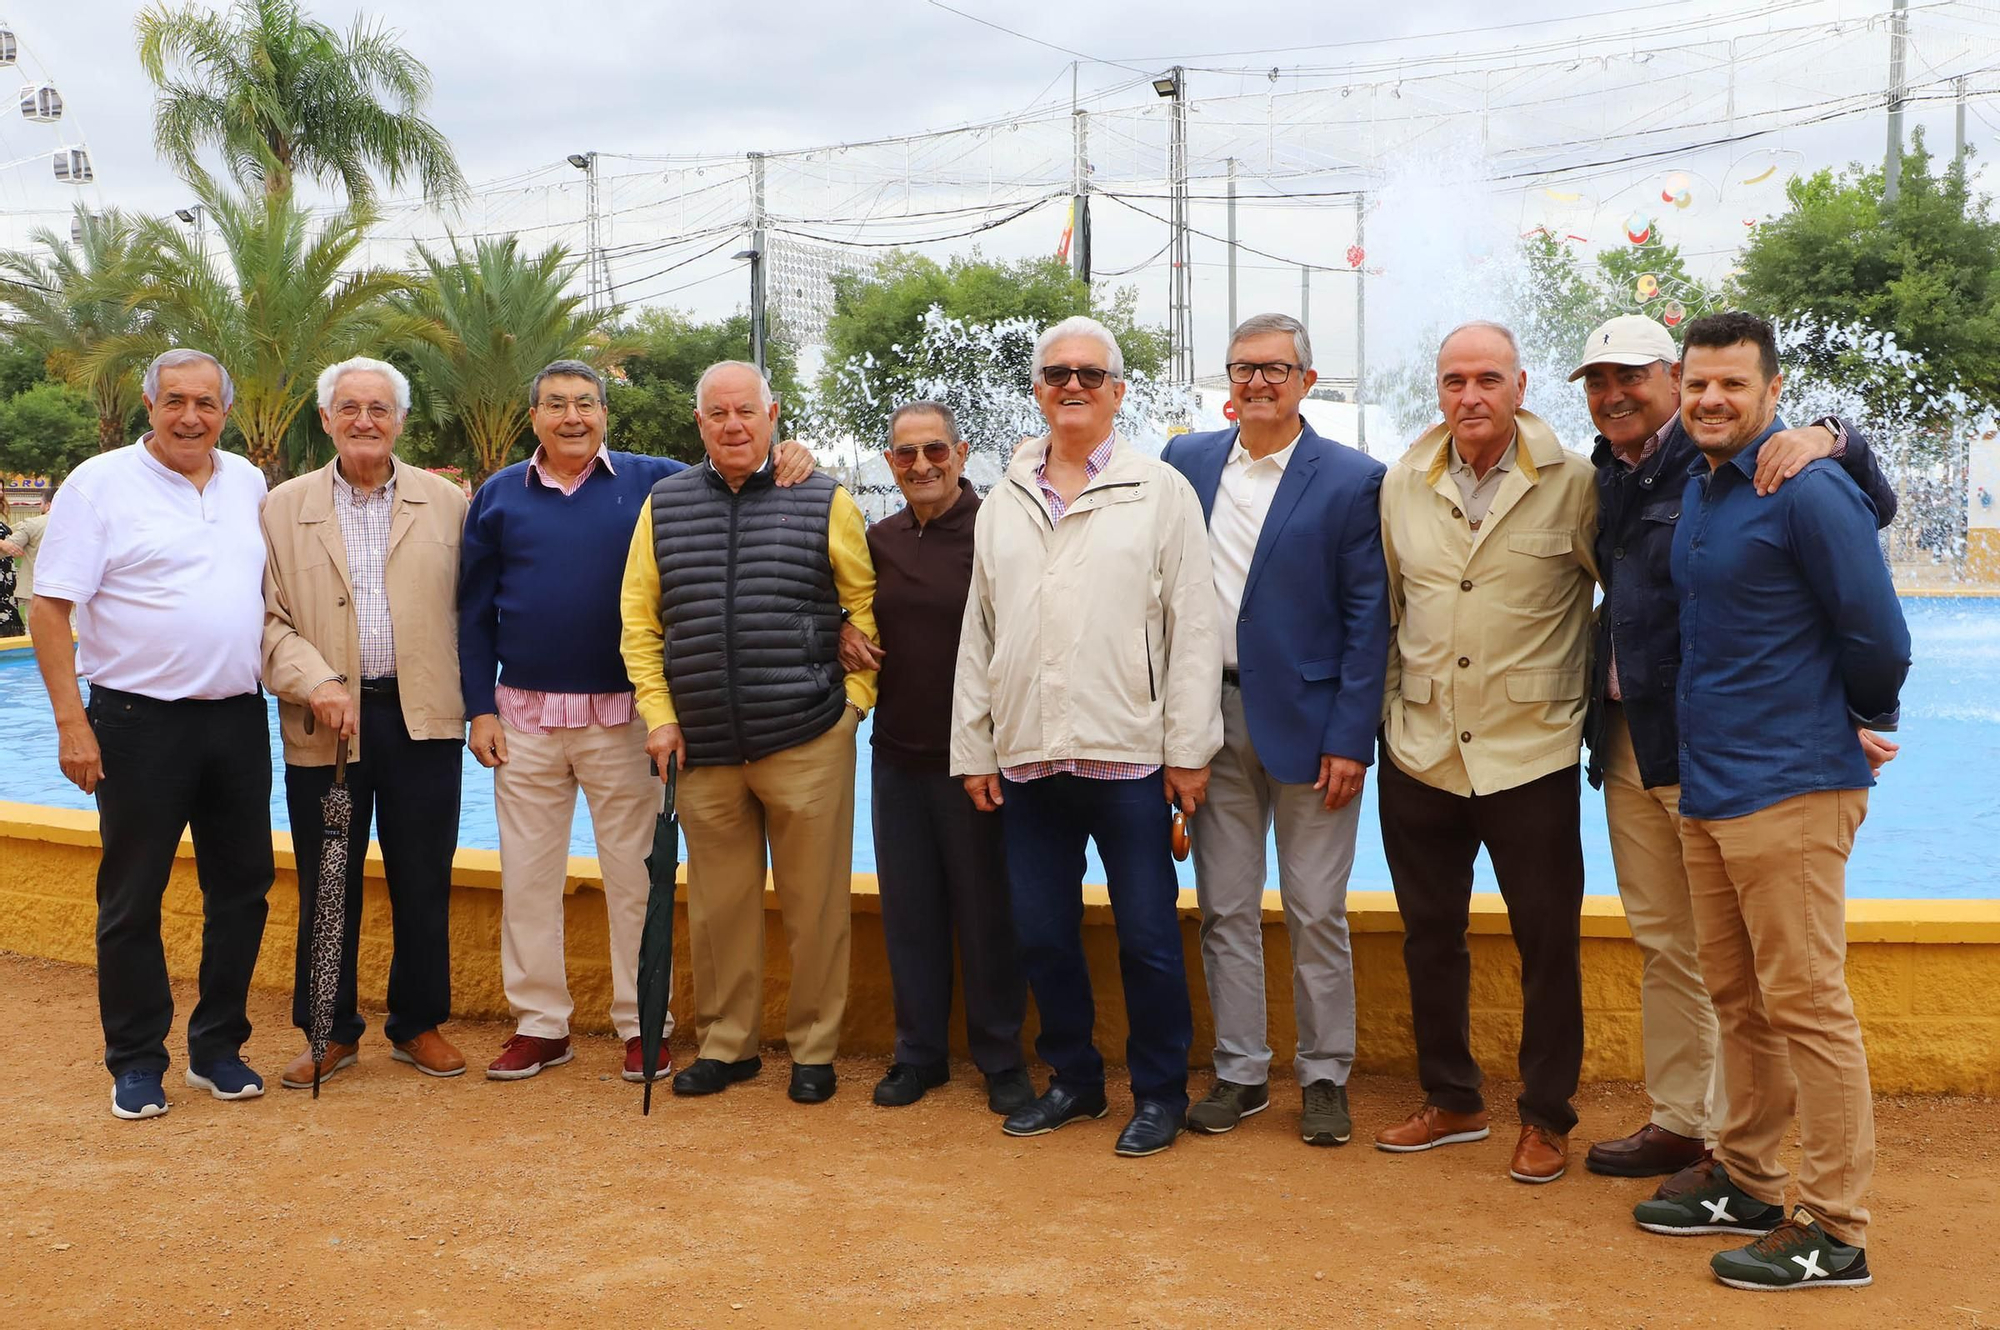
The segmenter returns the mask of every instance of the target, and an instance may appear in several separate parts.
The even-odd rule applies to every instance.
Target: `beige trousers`
[[[1642,955],[1641,1014],[1646,1085],[1654,1106],[1651,1122],[1668,1131],[1714,1145],[1724,1103],[1717,1072],[1717,1022],[1698,962],[1695,924],[1681,846],[1678,785],[1644,788],[1622,708],[1608,707],[1607,747],[1603,788],[1617,883],[1631,934]]]
[[[688,768],[678,780],[678,809],[688,844],[688,902],[698,1056],[731,1062],[757,1055],[762,1031],[766,847],[792,965],[785,1037],[795,1064],[830,1064],[837,1051],[849,976],[856,715],[850,706],[830,730],[802,744],[748,764]]]
[[[602,878],[610,944],[611,1020],[620,1039],[639,1035],[636,985],[639,949],[650,883],[646,863],[663,797],[663,783],[652,772],[644,748],[646,729],[637,719],[624,726],[563,728],[536,736],[505,726],[508,761],[494,770],[495,808],[501,843],[502,889],[502,983],[520,1033],[545,1038],[567,1037],[573,1006],[566,979],[564,943],[564,890],[576,794],[581,786],[590,812]]]
[[[1737,819],[1682,819],[1682,839],[1698,936],[1700,963],[1719,1019],[1722,1078],[1729,1106],[1719,1125],[1716,1157],[1739,1187],[1762,1202],[1783,1205],[1788,1174],[1778,1159],[1796,1111],[1802,1151],[1798,1198],[1840,1242],[1863,1246],[1869,1215],[1861,1203],[1874,1169],[1875,1139],[1868,1069],[1862,1035],[1845,980],[1845,865],[1866,812],[1867,790],[1838,790],[1802,794]]]

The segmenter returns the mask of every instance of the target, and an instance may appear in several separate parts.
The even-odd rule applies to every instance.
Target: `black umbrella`
[[[644,1084],[642,1114],[648,1114],[671,995],[676,878],[679,856],[679,831],[676,810],[677,759],[671,755],[667,758],[665,799],[657,819],[653,847],[646,860],[651,884],[641,940],[637,978],[637,999]]]
[[[319,1097],[320,1070],[331,1039],[341,965],[347,885],[348,837],[354,802],[345,778],[349,744],[344,737],[339,741],[333,783],[322,799],[323,840],[312,929],[308,997],[308,1038],[313,1067],[313,1096]]]

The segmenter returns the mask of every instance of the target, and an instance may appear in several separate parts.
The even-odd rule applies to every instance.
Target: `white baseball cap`
[[[1592,364],[1636,366],[1662,361],[1672,364],[1680,359],[1679,351],[1671,335],[1662,324],[1645,315],[1631,314],[1612,318],[1591,332],[1586,340],[1578,365],[1569,377],[1572,382],[1582,377]]]

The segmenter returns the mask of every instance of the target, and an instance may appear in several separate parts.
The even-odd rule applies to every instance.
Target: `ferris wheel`
[[[0,247],[19,248],[33,230],[44,227],[76,237],[75,205],[80,201],[95,211],[101,211],[93,160],[73,113],[57,84],[15,27],[0,16]],[[9,74],[21,77],[17,88],[10,88]]]

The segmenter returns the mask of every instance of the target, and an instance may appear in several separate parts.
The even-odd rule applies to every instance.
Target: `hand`
[[[815,461],[809,449],[795,440],[786,440],[776,446],[773,472],[775,484],[779,487],[791,487],[810,477],[815,469]]]
[[[1323,753],[1320,762],[1320,772],[1313,789],[1324,790],[1324,806],[1329,810],[1340,810],[1360,795],[1365,783],[1366,769],[1360,762],[1347,758]]]
[[[93,729],[86,718],[58,724],[58,761],[63,774],[85,794],[92,794],[105,777],[100,749]]]
[[[1200,768],[1180,768],[1169,766],[1164,768],[1165,796],[1168,802],[1178,807],[1186,814],[1192,815],[1205,800],[1210,770],[1206,765]]]
[[[1760,448],[1754,480],[1755,492],[1761,496],[1773,493],[1787,480],[1796,475],[1812,461],[1830,457],[1835,445],[1835,438],[1828,429],[1813,424],[1809,427],[1788,429],[1774,435]]]
[[[866,672],[879,669],[886,653],[850,622],[844,622],[840,628],[838,657],[843,669],[849,672]]]
[[[1879,777],[1882,768],[1900,753],[1900,744],[1866,728],[1858,728],[1857,732],[1862,749],[1871,769],[1871,775]]]
[[[667,724],[652,729],[646,739],[645,750],[654,763],[663,783],[667,778],[670,756],[674,759],[677,767],[684,769],[687,761],[687,751],[682,728],[677,724]]]
[[[22,557],[25,553],[24,548],[11,540],[0,539],[0,557]]]
[[[314,689],[306,700],[316,723],[340,740],[358,735],[358,706],[343,684],[337,680],[328,680]]]
[[[1003,802],[1001,781],[997,773],[962,777],[963,785],[979,812],[996,812]]]
[[[493,768],[506,763],[508,759],[507,746],[503,727],[496,713],[487,713],[471,718],[468,747],[475,759],[484,767]]]

